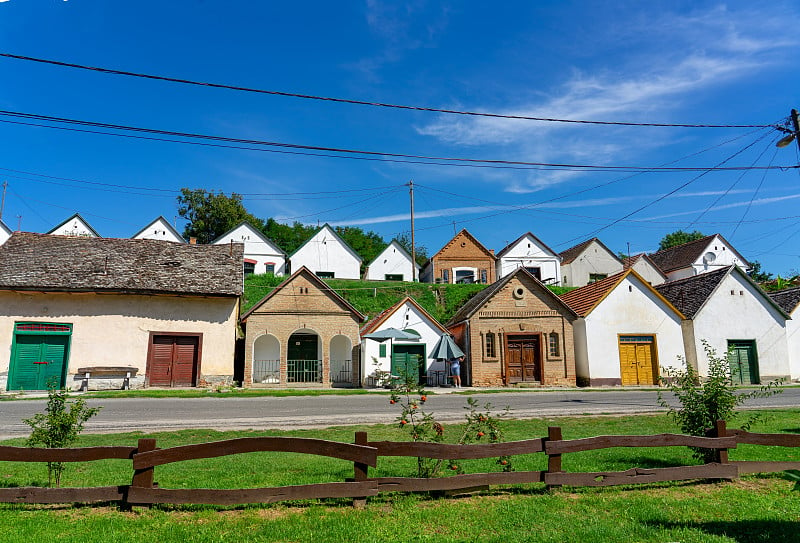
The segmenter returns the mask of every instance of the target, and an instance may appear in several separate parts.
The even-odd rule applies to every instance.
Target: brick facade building
[[[496,280],[496,257],[493,251],[487,249],[465,229],[453,238],[427,262],[420,275],[421,282],[431,283],[454,283],[463,282],[491,284]]]
[[[366,318],[307,268],[302,267],[244,314],[241,319],[245,331],[245,357],[243,386],[259,385],[328,387],[335,386],[359,386],[361,380],[359,354],[359,326]]]
[[[468,356],[463,373],[466,384],[473,386],[489,386],[525,384],[548,386],[575,386],[576,382],[573,330],[572,324],[577,316],[569,307],[523,267],[482,291],[467,302],[451,320],[447,326],[458,344]]]

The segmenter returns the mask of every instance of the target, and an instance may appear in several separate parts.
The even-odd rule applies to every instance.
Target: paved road
[[[104,406],[98,415],[87,423],[85,432],[108,433],[127,431],[147,432],[189,428],[232,429],[292,429],[368,423],[392,423],[399,412],[395,406],[390,406],[386,394],[345,396],[236,398],[220,396],[192,399],[170,398],[88,399],[89,406]],[[500,392],[473,396],[482,404],[488,401],[500,408],[510,405],[513,417],[520,418],[589,414],[627,414],[659,411],[655,391],[637,390],[590,391],[566,390],[562,391]],[[0,439],[27,436],[31,430],[20,421],[44,410],[45,400],[0,401]],[[426,407],[441,421],[463,420],[466,397],[455,394],[437,394],[429,397]],[[800,407],[800,388],[786,388],[782,394],[749,402],[747,406]]]

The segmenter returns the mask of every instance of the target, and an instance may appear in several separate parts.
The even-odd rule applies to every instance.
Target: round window
[[[525,289],[522,287],[515,287],[513,291],[513,297],[517,299],[521,299],[523,298],[525,293]]]

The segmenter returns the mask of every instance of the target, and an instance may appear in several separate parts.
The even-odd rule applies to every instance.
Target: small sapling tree
[[[467,405],[463,408],[467,410],[466,421],[463,432],[458,442],[462,444],[483,443],[481,442],[496,443],[504,441],[500,421],[509,415],[510,411],[509,406],[497,415],[493,411],[494,407],[490,402],[486,402],[481,411],[477,400],[467,397]],[[496,462],[504,472],[514,471],[510,455],[499,456]],[[449,467],[458,473],[463,473],[461,466],[455,461],[451,459]]]
[[[672,406],[660,391],[658,395],[658,403],[667,409],[668,413],[685,434],[703,437],[713,428],[717,420],[731,421],[741,415],[739,407],[750,399],[767,397],[782,392],[780,388],[781,380],[772,381],[756,390],[744,391],[737,391],[734,379],[737,370],[733,369],[730,361],[731,353],[726,356],[718,356],[715,350],[704,339],[702,343],[708,363],[708,377],[701,378],[696,369],[684,361],[684,368],[665,368],[661,381],[680,403],[679,407]],[[694,457],[706,463],[715,461],[717,457],[715,449],[692,448]],[[746,431],[761,417],[756,413],[752,413],[743,418],[739,426]]]
[[[99,412],[100,407],[87,407],[84,400],[80,398],[69,402],[69,393],[64,389],[60,389],[55,379],[50,379],[47,384],[48,390],[48,402],[44,413],[35,414],[32,418],[22,420],[33,429],[27,441],[28,447],[64,448],[74,443],[80,433],[83,429],[84,423]],[[63,462],[48,462],[48,485],[59,487],[65,466]]]

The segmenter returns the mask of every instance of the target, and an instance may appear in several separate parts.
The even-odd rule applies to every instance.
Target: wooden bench
[[[88,367],[78,368],[77,374],[82,376],[81,391],[87,391],[89,387],[89,378],[123,378],[122,390],[130,390],[130,377],[135,377],[138,371],[137,367],[123,367],[101,366],[99,367]]]

